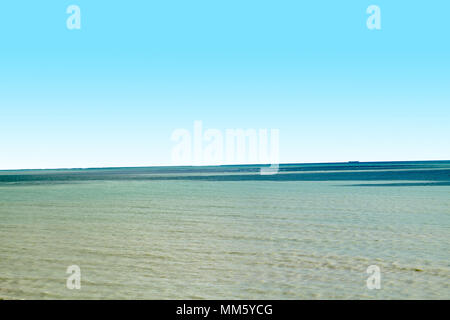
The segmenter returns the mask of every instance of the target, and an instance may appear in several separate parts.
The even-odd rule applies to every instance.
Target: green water
[[[7,299],[299,299],[450,299],[450,162],[437,163],[391,164],[377,167],[355,164],[344,166],[282,166],[280,174],[273,176],[261,176],[251,167],[203,169],[137,169],[0,172],[0,298]],[[81,290],[66,288],[66,268],[77,264],[81,269]],[[381,270],[381,289],[369,290],[366,285],[368,265],[378,265]]]

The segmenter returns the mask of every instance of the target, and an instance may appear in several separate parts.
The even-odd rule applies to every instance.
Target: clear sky
[[[204,128],[263,128],[280,130],[280,162],[316,162],[450,159],[450,1],[344,0],[340,1],[258,0],[108,1],[76,0],[2,1],[0,8],[0,169],[114,166],[137,166],[171,164],[172,132],[178,128],[192,129],[195,120],[202,120]],[[81,9],[81,30],[68,30],[66,7],[76,3]],[[377,4],[381,10],[381,30],[369,30],[366,25],[368,5]]]

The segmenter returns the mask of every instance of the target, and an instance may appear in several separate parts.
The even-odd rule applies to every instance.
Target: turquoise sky
[[[1,140],[0,169],[154,165],[171,164],[172,132],[178,128],[193,129],[194,120],[202,120],[205,128],[263,128],[280,130],[280,162],[310,162],[450,159],[450,1],[355,1],[243,0],[211,1],[92,1],[82,0],[26,1],[2,1],[0,8],[0,92]],[[66,9],[71,3],[81,7],[81,30],[68,30]],[[366,8],[373,3],[381,8],[381,30],[368,30]]]

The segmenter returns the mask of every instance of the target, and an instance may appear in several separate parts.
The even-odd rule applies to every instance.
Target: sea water
[[[450,299],[450,162],[402,162],[299,165],[281,165],[278,175],[260,176],[258,166],[136,168],[11,171],[0,172],[0,298],[5,299],[382,299]],[[67,267],[80,266],[80,290],[67,288]],[[379,267],[380,289],[369,289],[367,268],[372,265]]]

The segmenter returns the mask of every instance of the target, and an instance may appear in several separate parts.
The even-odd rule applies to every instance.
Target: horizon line
[[[0,172],[15,171],[23,171],[56,170],[84,170],[107,169],[119,169],[142,168],[158,168],[193,167],[219,167],[242,166],[249,166],[263,167],[270,166],[270,163],[262,164],[258,164],[256,163],[252,164],[244,163],[239,164],[218,164],[192,165],[159,165],[117,166],[95,167],[70,167],[48,168],[31,168],[9,169],[0,169]],[[450,162],[450,160],[442,160],[393,160],[371,161],[360,161],[356,160],[344,161],[320,162],[292,162],[278,163],[278,165],[297,165],[320,164],[353,164],[382,163],[405,162]]]

